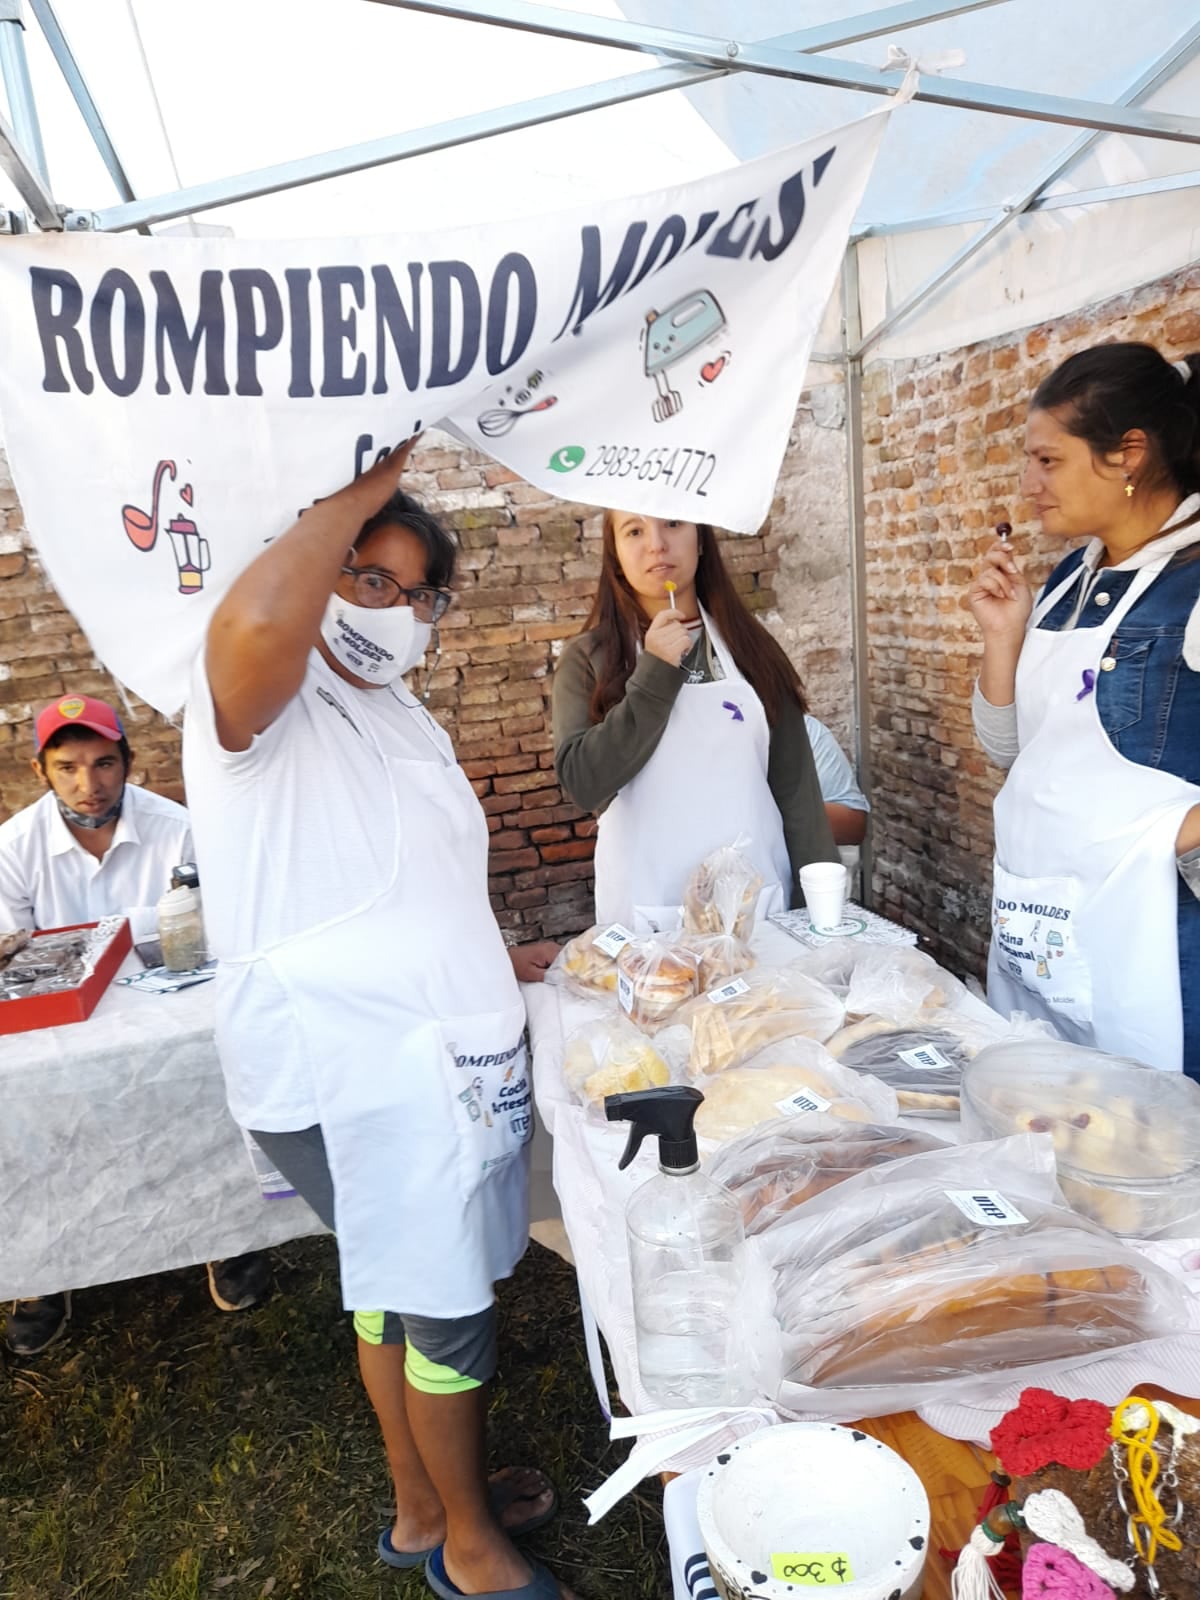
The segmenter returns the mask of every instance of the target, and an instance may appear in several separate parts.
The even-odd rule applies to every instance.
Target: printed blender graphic
[[[167,524],[165,530],[170,542],[176,566],[179,593],[186,595],[199,593],[203,587],[203,576],[211,564],[209,545],[190,516],[175,514]],[[154,472],[150,513],[130,504],[123,506],[122,514],[125,533],[138,550],[149,553],[158,540],[160,494],[164,477],[176,481],[177,471],[174,461],[160,459]],[[180,488],[179,497],[190,510],[195,493],[190,481]]]
[[[651,310],[646,313],[646,325],[642,333],[645,375],[656,383],[657,397],[651,406],[654,421],[663,422],[683,410],[682,396],[672,385],[667,372],[726,330],[726,317],[711,291],[701,289],[683,297],[662,311]],[[714,382],[729,361],[731,355],[726,350],[718,357],[703,364],[699,372],[703,382]]]

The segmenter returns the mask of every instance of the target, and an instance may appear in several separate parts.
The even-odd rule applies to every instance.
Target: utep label
[[[791,1584],[806,1586],[838,1585],[853,1581],[853,1573],[848,1555],[843,1552],[798,1552],[772,1554],[771,1561],[773,1574],[776,1579]]]
[[[1028,1219],[998,1191],[978,1190],[945,1190],[946,1195],[959,1210],[971,1221],[979,1225],[993,1227],[1018,1225],[1027,1223]]]

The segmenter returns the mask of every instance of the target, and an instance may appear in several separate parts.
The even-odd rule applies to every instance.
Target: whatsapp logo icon
[[[571,472],[581,465],[585,458],[586,452],[583,447],[576,445],[569,445],[560,448],[553,453],[548,463],[549,469],[561,473]]]

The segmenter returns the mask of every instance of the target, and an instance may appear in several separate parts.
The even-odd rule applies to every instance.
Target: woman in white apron
[[[974,715],[988,755],[1011,770],[995,804],[996,853],[988,997],[997,1010],[1048,1019],[1065,1039],[1200,1076],[1200,354],[1172,364],[1147,344],[1113,344],[1078,353],[1051,374],[1034,394],[1027,429],[1022,490],[1051,538],[1090,540],[1057,566],[1035,603],[1014,556],[1002,540],[989,551],[969,597],[985,643]]]
[[[805,702],[799,678],[782,648],[746,608],[727,573],[715,534],[709,526],[609,511],[604,516],[601,576],[585,631],[567,646],[554,675],[555,766],[565,792],[583,809],[599,813],[595,868],[596,920],[645,929],[681,903],[689,874],[710,851],[742,837],[766,884],[777,886],[783,907],[799,902],[798,869],[811,862],[840,860],[827,819],[804,720]]]
[[[419,663],[449,596],[456,547],[434,519],[396,486],[411,444],[313,508],[239,576],[215,612],[188,706],[183,758],[211,943],[218,958],[218,1041],[232,1113],[337,1235],[344,1304],[354,1310],[361,1372],[380,1423],[397,1497],[397,1519],[379,1536],[379,1556],[392,1567],[424,1565],[434,1592],[559,1600],[558,1583],[520,1555],[507,1534],[545,1521],[554,1495],[541,1473],[511,1471],[486,1481],[485,1386],[495,1371],[494,1282],[511,1274],[527,1245],[527,1152],[533,1122],[518,979],[539,977],[555,947],[507,951],[487,898],[487,823],[446,737],[401,677]]]

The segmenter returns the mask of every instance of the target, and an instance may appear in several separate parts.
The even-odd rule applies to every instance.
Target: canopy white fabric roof
[[[898,48],[923,67],[922,86],[937,87],[939,59],[963,53],[943,74],[1020,98],[1031,93],[1174,113],[1191,142],[1104,132],[1046,189],[1039,206],[1010,222],[938,291],[873,339],[875,329],[1007,207],[1019,207],[1089,135],[1083,128],[939,104],[914,103],[896,115],[859,215],[857,256],[863,329],[874,352],[893,356],[945,348],[1042,320],[1157,276],[1200,255],[1200,125],[1188,113],[1200,103],[1200,29],[1194,0],[1155,0],[1131,13],[1126,0],[990,0],[872,7],[869,0],[621,0],[560,0],[554,11],[509,0],[24,0],[26,48],[54,202],[110,226],[132,226],[37,23],[60,23],[138,198],[185,190],[183,201],[142,208],[158,228],[189,217],[245,235],[335,235],[528,214],[686,180],[848,121],[879,100],[861,90],[734,70],[712,80],[245,199],[214,207],[213,181],[285,162],[293,179],[312,175],[302,157],[453,122],[547,96],[612,99],[663,70],[650,58],[594,41],[605,36],[653,44],[634,24],[717,41],[724,67],[749,61],[751,43],[823,29],[811,60],[858,65],[869,80]],[[552,29],[577,24],[571,39],[462,19],[484,11]],[[22,207],[8,179],[0,176],[0,207]],[[820,347],[833,356],[840,341],[835,313]],[[22,9],[22,0],[0,0],[0,18]],[[941,15],[917,25],[895,25],[919,13]]]

